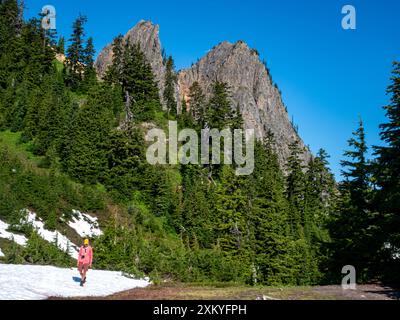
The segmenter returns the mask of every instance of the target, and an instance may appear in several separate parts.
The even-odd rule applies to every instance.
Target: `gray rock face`
[[[146,57],[147,61],[150,63],[158,85],[160,93],[160,100],[164,106],[163,95],[165,84],[165,67],[163,63],[162,49],[159,37],[159,26],[151,23],[152,22],[141,20],[135,27],[128,31],[124,37],[124,40],[135,44],[139,44]],[[102,50],[95,62],[95,66],[97,73],[100,77],[103,77],[107,69],[112,62],[113,57],[112,42]],[[177,98],[178,96],[178,92],[176,92]]]
[[[253,128],[257,138],[262,139],[269,130],[274,134],[277,146],[276,150],[282,167],[289,155],[289,144],[296,140],[300,140],[300,145],[305,149],[302,158],[306,163],[310,158],[312,153],[308,150],[292,125],[278,89],[273,84],[266,68],[260,60],[257,51],[250,49],[244,42],[240,41],[235,44],[224,42],[213,48],[208,54],[189,69],[181,70],[178,74],[178,82],[176,88],[176,99],[178,103],[178,110],[180,110],[182,98],[188,103],[190,109],[190,103],[188,97],[189,89],[196,80],[203,89],[206,95],[210,96],[212,89],[212,84],[215,80],[226,82],[230,88],[233,106],[238,106],[243,116],[245,128]],[[165,68],[163,61],[158,26],[146,21],[141,21],[125,35],[124,39],[135,43],[139,43],[153,69],[160,91],[160,98],[163,103],[162,94],[164,90]],[[95,63],[96,70],[102,77],[112,61],[112,45],[107,45],[99,55]]]
[[[277,153],[282,166],[289,155],[289,144],[298,139],[305,151],[302,157],[304,161],[310,160],[311,155],[292,125],[278,89],[273,84],[266,68],[260,60],[257,51],[250,49],[244,42],[240,41],[234,44],[223,42],[210,51],[204,58],[190,68],[179,72],[178,81],[181,97],[186,100],[189,106],[188,95],[190,86],[197,81],[201,86],[208,97],[211,93],[213,81],[217,80],[228,84],[231,92],[233,106],[239,106],[244,120],[245,128],[253,128],[257,138],[262,139],[269,131],[273,132],[277,145]]]

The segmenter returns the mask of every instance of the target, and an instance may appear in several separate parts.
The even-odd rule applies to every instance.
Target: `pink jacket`
[[[92,247],[90,246],[84,247],[86,246],[81,246],[79,252],[78,260],[78,264],[82,263],[83,264],[88,264],[90,267],[92,264],[93,254]]]

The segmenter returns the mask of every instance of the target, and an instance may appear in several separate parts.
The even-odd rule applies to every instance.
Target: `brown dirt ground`
[[[252,287],[223,285],[219,286],[207,286],[188,284],[165,283],[160,285],[153,285],[146,288],[139,288],[117,293],[106,297],[97,297],[71,298],[82,300],[400,300],[400,290],[378,284],[371,284],[357,285],[356,290],[343,290],[340,285],[319,286],[311,287]],[[56,297],[52,299],[60,299]]]

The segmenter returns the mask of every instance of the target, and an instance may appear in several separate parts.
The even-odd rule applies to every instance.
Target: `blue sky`
[[[249,0],[155,1],[138,1],[118,0],[103,2],[91,0],[25,0],[27,18],[35,16],[44,5],[53,5],[57,11],[57,30],[60,35],[70,36],[72,21],[81,13],[88,17],[86,28],[87,34],[94,37],[97,53],[119,33],[124,34],[141,19],[150,20],[160,25],[161,42],[167,53],[173,56],[178,69],[188,67],[215,45],[224,40],[232,41],[243,40],[259,51],[261,58],[266,60],[274,80],[281,90],[290,115],[299,126],[300,135],[314,153],[322,146],[331,156],[331,168],[339,179],[340,161],[348,139],[356,128],[359,115],[364,121],[369,145],[380,145],[378,125],[386,120],[382,108],[389,100],[385,93],[389,80],[392,60],[400,60],[400,1],[396,0],[303,0]],[[343,30],[341,26],[341,9],[347,3],[357,8],[357,30]]]

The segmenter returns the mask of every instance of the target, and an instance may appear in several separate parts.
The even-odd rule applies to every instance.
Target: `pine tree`
[[[23,25],[22,29],[18,37],[9,43],[8,53],[4,53],[0,58],[0,65],[2,66],[0,74],[0,87],[6,88],[3,92],[0,105],[0,109],[2,116],[0,117],[1,125],[10,128],[15,131],[22,129],[24,118],[28,111],[27,107],[30,102],[29,100],[31,93],[41,85],[45,76],[53,71],[54,51],[48,46],[49,40],[43,32],[40,23],[38,19],[33,18]]]
[[[87,21],[87,17],[81,15],[73,22],[73,32],[69,40],[71,43],[67,50],[67,58],[66,63],[67,69],[66,80],[68,85],[73,89],[77,89],[82,79],[84,71],[85,65],[85,56],[86,58],[84,43],[84,38],[85,34],[84,29],[84,25]]]
[[[58,41],[57,48],[57,53],[61,54],[65,54],[65,38],[61,36]]]
[[[123,55],[124,50],[123,43],[123,37],[124,36],[120,35],[114,39],[112,49],[113,47],[113,62],[108,68],[104,76],[104,80],[109,83],[112,84],[123,85],[122,72],[124,66]]]
[[[285,198],[284,177],[279,165],[277,157],[273,150],[275,142],[272,134],[269,134],[262,143],[257,141],[255,147],[255,166],[253,174],[249,177],[246,188],[249,198],[251,213],[251,219],[254,238],[252,246],[254,251],[254,263],[257,276],[256,279],[257,283],[272,285],[286,283],[290,283],[292,279],[289,275],[291,266],[287,264],[287,246],[290,240],[288,236],[287,223],[287,202]]]
[[[0,55],[6,51],[12,39],[14,39],[18,33],[18,30],[17,26],[20,14],[20,9],[19,2],[15,0],[5,0],[0,3]]]
[[[154,118],[156,110],[160,110],[160,103],[158,89],[151,66],[147,61],[144,54],[140,48],[139,44],[131,44],[129,41],[123,42],[121,37],[117,37],[114,43],[113,49],[115,50],[113,63],[106,72],[105,80],[108,82],[121,87],[125,105],[126,122],[135,121],[146,121]]]
[[[341,161],[343,167],[342,174],[345,179],[339,186],[340,196],[335,212],[332,214],[330,224],[330,232],[332,240],[332,259],[331,272],[337,272],[345,265],[352,265],[356,267],[359,281],[367,280],[372,274],[373,264],[377,248],[374,238],[376,233],[375,227],[376,217],[371,210],[371,203],[372,189],[370,183],[370,166],[366,156],[368,148],[366,143],[363,122],[360,120],[358,129],[353,133],[353,137],[348,141],[349,145],[352,149],[344,151],[344,156],[350,159]]]
[[[389,122],[380,125],[381,133],[381,138],[385,144],[384,146],[374,147],[377,157],[374,177],[379,188],[376,197],[374,206],[380,213],[381,219],[380,226],[381,230],[379,237],[383,243],[383,246],[389,246],[391,250],[386,250],[386,257],[382,259],[385,263],[380,268],[388,281],[400,281],[397,270],[399,269],[399,260],[393,259],[393,251],[400,247],[400,159],[400,62],[394,62],[391,80],[387,92],[391,97],[389,105],[384,107]]]
[[[189,102],[190,112],[195,121],[198,123],[200,128],[204,128],[205,127],[206,115],[206,101],[205,96],[201,87],[199,83],[197,81],[193,83],[193,84],[189,89]]]
[[[35,144],[35,153],[41,155],[45,155],[47,150],[53,145],[59,151],[64,137],[66,119],[70,110],[70,101],[69,96],[65,89],[62,79],[59,79],[56,74],[47,76],[42,86],[43,93],[42,100],[38,106],[33,106],[34,109],[29,113],[37,120],[35,131],[34,146]],[[37,112],[36,116],[32,113]]]
[[[86,88],[86,91],[92,86],[96,83],[96,72],[94,66],[94,59],[95,51],[92,37],[89,37],[86,43],[86,46],[84,50],[84,55],[83,59],[84,67],[84,76],[83,87]]]
[[[181,128],[190,128],[197,129],[197,127],[194,119],[191,113],[188,109],[188,107],[185,98],[183,98],[181,104],[181,112],[182,113],[178,114],[178,126]]]
[[[377,180],[378,184],[382,189],[379,199],[381,203],[381,207],[384,212],[389,212],[396,216],[400,216],[400,177],[400,128],[400,62],[393,62],[393,68],[391,82],[386,92],[391,95],[391,103],[384,107],[389,122],[380,125],[381,133],[381,138],[386,144],[385,146],[375,147],[375,153],[378,157],[377,161],[379,166],[377,174]]]
[[[350,160],[341,160],[341,166],[348,169],[342,171],[342,175],[345,179],[344,183],[344,187],[350,191],[352,200],[355,206],[360,209],[366,208],[369,201],[368,196],[370,193],[370,181],[371,167],[366,158],[368,149],[365,139],[365,133],[362,120],[360,118],[358,129],[352,134],[355,136],[348,141],[349,146],[355,148],[352,150],[348,150],[344,152],[344,156],[350,158]]]
[[[120,198],[124,200],[129,200],[131,197],[134,190],[139,190],[140,184],[141,176],[145,160],[144,157],[145,151],[144,134],[138,129],[131,125],[122,130],[116,129],[112,130],[108,139],[106,147],[107,153],[108,168],[107,177],[105,182],[108,188]]]
[[[235,118],[233,109],[231,105],[229,89],[227,84],[222,82],[216,81],[213,86],[213,92],[207,108],[206,115],[206,122],[209,128],[215,128],[221,130],[225,128],[232,127],[232,120]]]
[[[105,178],[104,176],[107,172],[107,156],[105,151],[107,142],[109,138],[111,129],[114,126],[112,109],[110,107],[115,101],[114,94],[111,88],[102,85],[98,85],[90,88],[88,100],[79,110],[74,125],[73,123],[72,137],[70,137],[70,144],[66,146],[67,150],[67,156],[63,161],[63,165],[66,171],[73,177],[80,181],[90,183],[95,183],[100,181]]]
[[[306,181],[304,206],[306,223],[307,229],[305,233],[309,241],[318,241],[327,240],[327,236],[325,227],[326,225],[327,219],[332,209],[335,196],[335,181],[333,175],[328,167],[329,164],[327,160],[329,157],[324,149],[320,149],[318,152],[316,157],[311,158],[307,166],[307,170],[305,176]]]
[[[165,68],[166,68],[165,81],[165,88],[163,93],[163,97],[166,104],[168,115],[172,115],[174,119],[175,116],[176,117],[178,111],[177,108],[177,103],[175,97],[175,86],[177,79],[174,68],[174,62],[172,56],[169,56],[166,61]]]
[[[246,229],[247,203],[245,194],[241,187],[243,186],[243,178],[235,175],[234,170],[231,166],[223,165],[221,171],[220,179],[215,189],[215,208],[217,228],[217,233],[221,247],[225,252],[237,252],[244,247],[244,243],[246,238]]]
[[[175,219],[174,224],[177,231],[186,236],[193,245],[196,239],[197,245],[203,248],[211,248],[215,241],[214,219],[210,197],[210,189],[209,182],[201,167],[199,166],[189,164],[181,167],[183,195],[182,203],[177,213],[178,217]]]
[[[286,196],[289,203],[289,218],[291,234],[296,239],[299,231],[305,223],[304,210],[305,184],[305,176],[303,171],[304,167],[300,157],[302,151],[298,141],[295,141],[289,145],[290,155],[287,161],[287,166],[288,174],[286,180]]]

